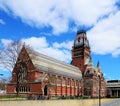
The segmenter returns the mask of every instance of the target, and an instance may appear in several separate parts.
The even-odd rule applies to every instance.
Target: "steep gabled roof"
[[[99,76],[100,75],[102,77],[103,77],[103,73],[101,69],[99,61],[98,61],[97,65],[96,70]]]
[[[90,76],[97,75],[97,71],[96,71],[92,61],[92,60],[91,56],[90,58],[85,71],[84,74],[86,76]]]
[[[82,75],[80,70],[79,68],[72,65],[66,64],[66,63],[53,58],[42,54],[30,49],[26,48],[26,50],[29,55],[31,59],[31,60],[38,71],[46,72],[47,73],[51,73],[63,76],[70,78],[73,78],[78,80],[82,79]]]

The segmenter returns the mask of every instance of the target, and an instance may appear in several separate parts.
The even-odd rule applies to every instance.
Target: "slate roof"
[[[55,74],[66,77],[71,78],[78,80],[82,79],[82,75],[80,70],[79,68],[69,64],[66,64],[66,63],[53,58],[42,54],[30,49],[26,48],[27,52],[29,55],[33,63],[37,70],[38,71],[44,72],[47,73],[54,73],[52,74],[57,75]]]

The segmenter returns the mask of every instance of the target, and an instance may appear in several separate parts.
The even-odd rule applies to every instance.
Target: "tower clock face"
[[[83,38],[80,39],[80,44],[83,44]]]
[[[79,38],[75,40],[75,47],[81,46],[83,43],[83,39],[81,38]]]

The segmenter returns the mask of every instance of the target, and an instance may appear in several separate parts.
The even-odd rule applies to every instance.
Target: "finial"
[[[88,64],[93,64],[91,56],[90,57]]]
[[[23,44],[23,47],[25,47],[25,41]]]
[[[100,64],[98,60],[97,67],[100,67]]]
[[[92,57],[90,55],[90,60],[88,61],[92,62]]]

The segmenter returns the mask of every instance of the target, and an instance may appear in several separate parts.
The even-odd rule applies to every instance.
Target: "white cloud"
[[[46,0],[48,1],[42,0],[35,0],[37,1],[31,0],[1,0],[0,3],[1,4],[0,7],[6,11],[11,13],[15,16],[20,17],[23,22],[36,27],[51,27],[54,34],[58,34],[62,32],[67,32],[69,29],[69,25],[70,21],[72,21],[78,25],[89,25],[89,26],[93,25],[97,22],[99,18],[105,15],[107,15],[115,11],[116,11],[116,6],[113,4],[115,4],[117,0],[103,0],[102,2],[98,0],[86,0],[88,1],[82,0]]]
[[[71,61],[71,50],[70,52],[71,48],[69,47],[64,46],[66,45],[71,46],[72,41],[64,42],[60,43],[56,42],[55,43],[53,42],[52,46],[48,43],[45,37],[29,37],[31,38],[21,39],[22,42],[25,42],[26,45],[28,45],[36,51],[40,52],[41,53],[57,59],[65,62],[68,63]],[[5,48],[9,43],[13,42],[14,41],[7,39],[2,39],[1,41]],[[58,46],[54,47],[54,44],[60,45],[60,46]],[[61,44],[62,44],[63,44],[62,47]]]
[[[45,36],[52,36],[52,33],[44,32],[40,32],[40,35]]]
[[[23,43],[24,42],[35,50],[39,52],[52,57],[62,61],[69,62],[70,62],[71,58],[71,54],[70,50],[66,47],[61,46],[63,47],[60,48],[61,47],[55,47],[50,45],[47,41],[45,37],[37,37],[39,38],[35,37],[30,37],[32,38],[22,39]],[[58,45],[64,44],[65,45],[69,45],[70,44],[71,46],[70,42],[64,42],[59,44],[59,43],[55,42],[54,44],[53,42],[53,46],[55,43]],[[60,49],[62,48],[62,50]]]
[[[95,25],[88,33],[89,41],[90,39],[91,47],[93,52],[99,54],[113,54],[111,55],[115,56],[119,55],[120,51],[120,19],[119,21],[120,17],[120,11],[116,12],[116,13],[111,15],[107,18],[102,20]]]
[[[1,43],[2,43],[4,47],[9,46],[7,45],[13,42],[13,40],[7,39],[1,39]]]
[[[1,18],[0,20],[0,24],[5,25],[5,20],[4,22]]]
[[[73,45],[73,41],[67,41],[65,42],[59,43],[57,42],[53,43],[53,47],[56,48],[64,48],[70,50],[71,50]]]
[[[63,49],[63,50],[52,48],[54,47],[47,47],[49,48],[44,48],[39,51],[47,55],[57,59],[63,61],[67,63],[69,63],[71,59],[71,54],[69,50]]]
[[[53,44],[51,45],[49,44],[45,37],[29,37],[31,38],[27,38],[21,39],[21,41],[32,48],[36,51],[40,52],[41,53],[57,59],[68,63],[71,61],[71,50],[73,42],[74,41],[67,41],[59,43],[57,42],[53,42]],[[1,42],[3,47],[7,47],[10,43],[14,42],[13,40],[9,39],[1,39]]]
[[[27,43],[27,45],[31,45],[29,46],[34,47],[35,50],[37,50],[41,48],[45,48],[48,47],[48,44],[45,37],[38,37],[40,38],[34,37],[30,37],[32,38],[22,39],[23,42]]]
[[[84,0],[72,0],[72,13],[73,19],[78,23],[76,24],[82,25],[80,24],[86,25],[90,25],[90,26],[95,24],[99,18],[105,15],[111,14],[110,13],[115,11],[116,9],[115,5],[114,7],[115,1],[116,0],[103,0],[102,2],[98,0],[86,0],[88,1]]]
[[[90,41],[91,45],[92,51],[93,52],[97,54],[112,54],[113,56],[117,56],[120,54],[119,50],[120,48],[120,29],[120,12],[115,4],[120,0],[102,0],[102,2],[99,0],[50,0],[44,1],[46,0],[35,0],[37,1],[31,0],[0,0],[0,8],[4,10],[8,13],[10,14],[12,13],[15,17],[19,17],[23,22],[32,26],[40,28],[43,27],[47,27],[52,28],[52,33],[57,34],[59,34],[63,32],[67,32],[69,30],[73,30],[77,28],[70,28],[69,24],[70,24],[71,21],[75,23],[76,27],[83,25],[88,26],[93,26],[93,27],[88,33],[88,37]],[[62,43],[54,42],[52,46],[49,45],[44,37],[38,39],[33,37],[29,39],[25,39],[28,44],[34,45],[40,45],[38,46],[34,46],[34,48],[39,50],[39,48],[40,47],[42,51],[50,50],[52,56],[52,51],[56,50],[56,52],[60,50],[70,50],[73,41],[66,41]],[[41,41],[44,45],[39,44]],[[35,42],[33,44],[31,40]],[[60,55],[62,55],[63,51],[62,52]]]

